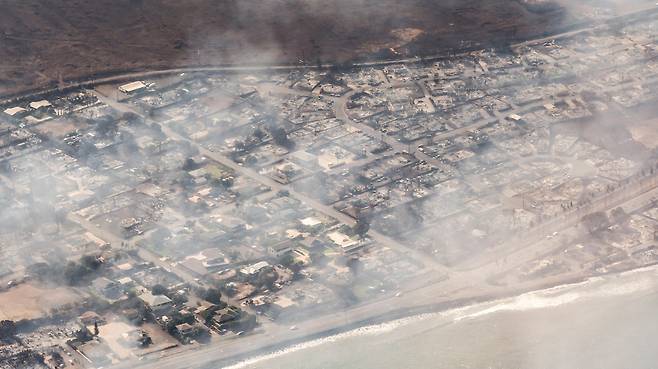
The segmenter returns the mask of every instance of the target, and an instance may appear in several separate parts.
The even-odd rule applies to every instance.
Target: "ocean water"
[[[538,368],[658,368],[658,267],[591,279],[585,282],[528,293],[512,298],[475,305],[439,313],[421,315],[358,329],[334,336],[297,345],[283,350],[252,358],[227,368],[232,369],[254,368],[261,369],[322,369],[345,368],[349,369],[416,368],[500,368],[511,369]]]

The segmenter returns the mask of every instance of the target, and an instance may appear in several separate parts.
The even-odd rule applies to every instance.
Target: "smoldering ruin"
[[[483,47],[534,37],[553,32],[575,21],[560,6],[537,8],[516,0],[476,1],[435,1],[425,0],[403,1],[335,0],[331,1],[307,0],[240,1],[232,0],[155,1],[147,0],[55,1],[33,0],[20,2],[5,0],[0,3],[0,34],[3,46],[0,50],[0,94],[12,93],[90,76],[127,71],[160,69],[184,66],[240,64],[316,64],[320,62],[336,62],[430,55],[471,47]]]
[[[510,11],[520,11],[522,23],[508,25],[509,11],[475,2],[443,3],[452,12],[417,15],[409,9],[437,4],[428,0],[388,6],[394,20],[376,18],[361,39],[341,39],[324,18],[342,11],[356,33],[364,11],[376,15],[382,7],[366,0],[322,9],[307,1],[288,23],[311,21],[319,36],[276,34],[264,39],[248,32],[238,35],[270,64],[284,63],[283,68],[188,69],[158,74],[140,70],[225,63],[221,53],[237,58],[237,52],[217,46],[234,38],[227,25],[203,23],[239,11],[252,20],[272,8],[301,6],[299,2],[275,2],[257,11],[245,2],[226,2],[210,17],[192,16],[177,23],[167,19],[178,5],[184,15],[209,10],[202,3],[164,4],[161,18],[147,0],[122,4],[136,9],[112,33],[100,26],[81,37],[84,24],[44,10],[35,13],[33,1],[13,5],[12,12],[28,27],[28,19],[47,19],[71,34],[48,37],[46,22],[27,39],[19,35],[21,24],[4,31],[5,51],[32,61],[3,68],[5,98],[0,111],[0,368],[81,367],[152,368],[215,364],[369,321],[466,301],[482,300],[657,263],[658,228],[655,121],[658,86],[657,12],[653,9],[608,9],[566,28],[565,4],[510,2]],[[137,42],[157,22],[167,30],[147,44]],[[433,16],[458,21],[446,37]],[[102,33],[99,52],[77,53]],[[13,92],[52,84],[60,86],[13,96]],[[502,29],[499,40],[479,34],[489,28]],[[451,49],[447,56],[414,58],[421,48],[427,55]],[[212,29],[204,39],[179,35],[182,30],[193,34]],[[391,33],[378,31],[379,23],[405,42],[391,43]],[[100,82],[97,74],[127,69]],[[351,63],[315,63],[315,57]],[[78,13],[86,15],[88,4],[79,3]],[[272,53],[261,42],[277,45]],[[37,52],[33,45],[50,44]]]

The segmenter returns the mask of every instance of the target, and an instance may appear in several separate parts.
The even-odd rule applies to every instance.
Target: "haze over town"
[[[539,297],[545,308],[556,292],[568,285],[588,281],[638,282],[625,271],[647,270],[658,262],[658,195],[656,105],[658,98],[658,7],[652,1],[377,1],[359,0],[229,1],[0,1],[0,318],[0,368],[98,368],[367,367],[363,354],[354,350],[312,363],[287,354],[346,339],[396,331],[419,322],[433,321],[432,339],[442,340],[443,328],[478,336],[459,324]],[[444,352],[429,363],[483,365],[509,348],[494,346],[489,353],[468,353],[468,361]],[[543,368],[544,360],[515,358],[503,367]],[[382,344],[372,347],[410,364],[415,360]],[[421,358],[433,349],[420,345]],[[644,367],[648,359],[630,366]]]

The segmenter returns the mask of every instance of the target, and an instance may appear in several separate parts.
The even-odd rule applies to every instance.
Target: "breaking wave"
[[[649,290],[657,286],[658,266],[652,266],[613,275],[609,275],[605,277],[592,277],[582,282],[562,285],[542,290],[534,291],[522,294],[516,297],[471,306],[464,309],[464,313],[454,319],[456,321],[466,319],[475,318],[494,313],[506,311],[523,311],[555,307],[579,301],[597,298],[627,295]]]
[[[499,312],[510,311],[524,311],[547,308],[551,308],[583,300],[604,297],[625,295],[655,289],[658,285],[658,266],[652,266],[631,271],[603,277],[592,277],[582,282],[567,284],[522,294],[516,297],[480,303],[433,313],[420,314],[383,323],[365,326],[341,333],[300,343],[262,355],[253,357],[225,367],[223,369],[241,369],[291,353],[355,337],[372,336],[390,332],[400,327],[434,318],[447,318],[449,322],[457,322],[467,319],[472,319]]]
[[[223,368],[224,369],[241,369],[260,362],[272,359],[291,353],[310,348],[317,347],[324,344],[338,341],[354,337],[377,335],[384,333],[390,332],[401,326],[428,319],[435,316],[440,313],[427,313],[399,319],[379,324],[365,326],[334,335],[305,342],[293,345],[283,349],[259,356],[254,357]]]

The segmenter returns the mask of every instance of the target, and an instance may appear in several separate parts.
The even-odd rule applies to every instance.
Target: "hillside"
[[[553,7],[529,10],[522,2],[511,0],[451,0],[445,1],[417,0],[163,0],[0,0],[0,96],[54,83],[60,78],[67,80],[104,72],[205,64],[240,63],[256,63],[265,64],[298,63],[301,58],[309,63],[394,56],[391,47],[402,55],[433,54],[445,49],[475,43],[486,44],[530,37],[552,31],[563,25],[565,17],[560,7]]]

